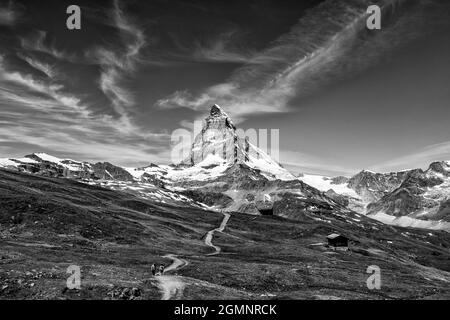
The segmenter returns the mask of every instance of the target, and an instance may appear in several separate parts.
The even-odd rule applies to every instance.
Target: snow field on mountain
[[[445,230],[450,231],[450,222],[443,221],[441,220],[437,221],[425,220],[416,219],[408,216],[404,216],[398,217],[386,214],[383,212],[377,212],[379,213],[367,215],[371,218],[386,224],[399,226],[404,227],[408,227],[428,229],[435,230]]]
[[[344,195],[358,199],[361,197],[352,189],[348,187],[347,183],[339,184],[332,184],[331,178],[323,176],[317,175],[311,175],[305,174],[299,178],[303,182],[314,187],[319,190],[325,192],[331,189],[338,194]]]

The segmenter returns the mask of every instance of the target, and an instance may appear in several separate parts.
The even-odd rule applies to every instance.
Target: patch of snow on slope
[[[267,154],[255,146],[250,143],[250,149],[255,152],[250,152],[249,157],[249,161],[245,163],[250,167],[260,170],[263,175],[270,180],[276,179],[285,180],[294,180],[295,176],[290,173],[290,172],[283,168]],[[257,153],[260,156],[257,158],[252,155]]]
[[[162,189],[151,184],[138,182],[140,183],[133,182],[123,181],[112,180],[114,181],[100,181],[102,182],[92,181],[87,183],[93,185],[99,185],[111,189],[126,192],[133,194],[138,197],[145,199],[166,203],[173,203],[174,201],[179,202],[184,204],[189,203],[193,205],[202,206],[202,204],[194,202],[193,200],[185,196],[173,191]]]
[[[268,162],[263,159],[257,159],[249,155],[249,160],[250,160],[247,164],[252,168],[260,170],[263,175],[270,180],[276,179],[285,180],[293,180],[296,178],[290,173],[281,167],[277,164]]]
[[[81,170],[80,166],[78,165],[82,165],[82,163],[74,160],[68,159],[61,159],[50,155],[45,153],[34,153],[33,155],[39,158],[43,161],[45,161],[53,163],[66,168],[72,171],[77,171]],[[63,161],[68,162],[73,164],[64,163],[65,162]]]
[[[23,158],[17,158],[13,159],[23,163],[38,163],[38,161],[25,157]]]
[[[167,174],[167,172],[171,170],[175,170],[174,168],[170,166],[160,165],[151,165],[147,167],[134,168],[128,167],[123,167],[126,171],[132,175],[135,179],[140,180],[144,174],[147,174],[154,175],[160,178]]]
[[[140,179],[145,172],[145,170],[141,168],[137,168],[123,167],[123,169],[124,169],[129,173],[136,179]]]
[[[348,187],[347,183],[339,184],[332,184],[332,179],[328,177],[317,175],[310,175],[304,174],[303,177],[298,178],[305,183],[321,191],[325,192],[331,189],[338,194],[344,195],[358,199],[361,197],[352,189]]]
[[[17,163],[6,158],[2,158],[1,160],[0,158],[0,167],[6,167],[11,166],[16,167],[17,165]]]
[[[38,157],[44,161],[46,161],[62,165],[64,164],[60,163],[64,160],[47,154],[45,153],[34,153],[34,155]]]
[[[424,229],[439,230],[443,230],[450,231],[450,222],[440,221],[423,220],[412,218],[408,216],[404,216],[398,217],[387,214],[383,212],[378,212],[378,213],[367,215],[371,218],[386,224],[399,226],[404,227],[420,228]]]
[[[215,178],[223,174],[229,165],[224,159],[216,155],[209,154],[204,160],[191,167],[188,167],[181,170],[172,169],[167,171],[166,178],[173,180],[194,180],[201,181],[210,179]]]
[[[427,187],[425,193],[422,195],[425,199],[439,203],[448,199],[449,199],[450,195],[450,179],[446,179],[442,184],[434,186],[435,187]]]
[[[224,159],[219,156],[211,154],[209,154],[204,160],[197,164],[196,165],[196,166],[201,167],[207,167],[213,165],[220,165],[224,163],[225,161]]]

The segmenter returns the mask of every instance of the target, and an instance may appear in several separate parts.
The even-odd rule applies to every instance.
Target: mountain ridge
[[[350,178],[338,177],[338,183],[333,184],[335,178],[306,175],[301,179],[322,191],[332,190],[349,201],[352,208],[358,212],[362,212],[368,216],[388,224],[404,226],[412,226],[421,228],[440,229],[450,231],[450,215],[448,211],[450,195],[450,161],[434,161],[425,169],[410,169],[397,172],[379,173],[363,170]]]
[[[199,202],[198,205],[213,205],[216,198],[218,209],[244,212],[258,215],[261,207],[275,207],[275,214],[284,214],[277,209],[283,207],[274,203],[282,201],[304,204],[298,208],[299,212],[311,206],[308,197],[323,204],[318,207],[329,207],[340,212],[357,212],[386,223],[437,229],[441,228],[450,232],[450,161],[434,161],[426,170],[414,169],[385,173],[363,170],[351,177],[331,177],[303,174],[297,177],[271,159],[269,155],[238,135],[237,128],[226,112],[217,105],[213,105],[191,147],[189,156],[178,165],[160,165],[152,163],[147,166],[133,168],[116,166],[108,162],[91,163],[69,159],[61,159],[45,153],[33,153],[20,158],[10,158],[0,159],[0,167],[44,176],[77,179],[89,184],[94,184],[131,191],[146,197],[146,193],[178,201],[177,193],[189,194],[196,199],[204,199],[208,204]],[[292,194],[296,199],[300,197],[301,201],[293,200]],[[188,199],[189,202],[195,203],[194,199]]]

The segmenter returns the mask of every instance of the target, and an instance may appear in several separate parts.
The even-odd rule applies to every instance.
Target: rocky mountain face
[[[184,201],[212,207],[223,210],[255,214],[263,213],[268,214],[283,215],[284,206],[279,203],[288,204],[290,209],[300,213],[310,210],[331,210],[344,213],[349,211],[342,199],[338,196],[330,196],[300,181],[275,161],[266,153],[249,142],[247,138],[239,136],[236,128],[229,116],[218,106],[214,104],[205,120],[201,132],[196,136],[188,158],[179,165],[151,165],[138,168],[122,168],[106,162],[93,164],[71,160],[60,159],[44,154],[34,154],[21,159],[2,159],[3,167],[31,173],[78,179],[84,182],[127,191],[145,198],[152,197],[160,197],[161,201]]]
[[[195,138],[188,157],[179,165],[152,165],[136,168],[123,168],[107,162],[101,163],[91,163],[57,158],[44,153],[36,153],[15,159],[0,159],[0,167],[12,170],[51,177],[76,179],[89,184],[95,184],[117,190],[124,190],[144,198],[158,199],[165,202],[187,203],[224,210],[255,214],[271,214],[295,218],[296,213],[333,212],[348,216],[352,211],[389,224],[427,228],[450,230],[450,162],[435,162],[425,171],[420,169],[389,173],[376,173],[364,170],[350,178],[340,176],[332,178],[305,174],[295,177],[281,166],[262,150],[253,145],[244,137],[240,137],[237,129],[228,115],[218,106],[214,104],[205,120],[201,131]]]
[[[330,197],[354,210],[365,214],[369,217],[390,224],[425,228],[450,230],[449,202],[450,196],[450,162],[442,161],[432,163],[427,170],[418,169],[388,173],[376,173],[365,170],[350,178],[341,177],[333,178],[318,176],[304,176],[299,178],[324,192]]]
[[[449,213],[450,193],[450,162],[433,162],[426,171],[419,169],[410,171],[399,186],[378,200],[368,205],[367,210],[368,215],[381,220],[386,220],[385,215],[396,217],[399,222],[404,225],[410,224],[419,226],[419,225],[437,228],[450,229],[450,217]]]
[[[134,181],[133,177],[129,172],[122,168],[106,162],[93,164],[86,162],[81,162],[69,159],[60,159],[44,153],[33,153],[22,158],[12,159],[0,159],[0,166],[9,169],[21,172],[32,173],[50,177],[70,178],[84,180],[111,180]]]
[[[67,159],[60,159],[44,153],[33,153],[22,158],[12,159],[0,159],[0,166],[10,169],[20,171],[20,172],[35,173],[43,176],[56,177],[77,178],[81,179],[85,178],[90,179],[95,177],[91,168],[91,164]]]
[[[134,181],[133,177],[129,172],[124,169],[120,167],[115,166],[110,163],[106,162],[102,163],[99,162],[91,166],[91,168],[95,176],[101,179],[106,180],[111,180],[130,181]]]
[[[228,115],[218,106],[214,104],[211,108],[209,116],[204,120],[204,124],[201,131],[196,137],[192,146],[189,158],[184,160],[182,164],[190,165],[192,166],[200,163],[206,159],[210,155],[217,155],[229,163],[238,163],[245,161],[244,144],[238,136],[236,132],[236,128]]]
[[[10,164],[5,160],[1,161],[3,167],[17,171],[52,177],[74,179],[89,184],[127,192],[145,199],[155,200],[168,204],[180,204],[253,214],[267,214],[285,216],[294,219],[303,217],[309,212],[314,214],[334,212],[347,215],[350,211],[339,197],[329,196],[297,179],[289,180],[276,179],[261,170],[251,166],[244,161],[233,162],[209,154],[205,160],[193,166],[160,166],[153,164],[146,167],[133,169],[117,167],[107,162],[92,164],[60,159],[44,154],[34,154],[21,159],[7,159],[14,164]],[[23,165],[24,161],[33,161],[32,167]]]
[[[249,137],[242,136],[243,132],[239,135],[235,126],[229,116],[217,105],[212,105],[209,116],[205,120],[201,132],[196,136],[190,152],[189,158],[184,160],[183,164],[189,166],[201,165],[205,161],[209,163],[212,159],[218,159],[229,165],[245,163],[248,166],[260,170],[262,174],[270,178],[286,180],[294,179],[293,175],[282,167],[267,154],[249,141]]]
[[[176,168],[164,166],[147,168],[143,171],[154,178],[164,182],[166,187],[179,188],[189,190],[188,194],[196,199],[201,199],[202,202],[224,210],[255,214],[262,213],[266,214],[283,215],[282,211],[273,208],[282,208],[276,202],[292,203],[291,208],[296,207],[298,212],[314,207],[339,211],[349,211],[337,198],[332,198],[300,181],[274,161],[265,152],[253,145],[244,137],[239,137],[235,126],[229,116],[218,106],[214,104],[211,108],[209,116],[205,120],[202,130],[196,137],[191,150],[189,158],[184,161],[182,166]]]
[[[363,170],[348,180],[348,186],[352,189],[362,198],[363,202],[368,203],[375,201],[379,199],[399,186],[405,178],[408,173],[408,171],[386,173],[377,173],[369,171]]]
[[[257,170],[244,164],[236,164],[228,167],[224,174],[212,179],[204,181],[199,184],[190,184],[190,190],[194,189],[198,194],[202,194],[205,197],[212,194],[219,194],[228,199],[233,200],[224,203],[219,207],[228,211],[233,211],[254,214],[258,214],[267,209],[273,209],[270,214],[284,216],[283,207],[276,204],[283,203],[298,213],[309,210],[316,210],[316,208],[325,208],[339,212],[349,212],[348,208],[339,201],[312,187],[297,179],[288,181],[282,180],[272,180],[268,179]]]

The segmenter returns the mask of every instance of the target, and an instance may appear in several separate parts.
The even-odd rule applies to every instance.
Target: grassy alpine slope
[[[331,214],[327,216],[290,209],[286,217],[274,216],[258,216],[233,213],[223,232],[215,232],[212,243],[222,249],[218,255],[207,255],[214,250],[204,242],[208,231],[218,228],[223,220],[222,213],[190,206],[173,206],[136,197],[132,194],[79,183],[68,179],[48,178],[4,170],[0,170],[0,299],[162,299],[161,282],[150,274],[151,263],[171,265],[171,254],[186,262],[182,267],[168,272],[169,282],[183,285],[171,298],[198,299],[222,298],[255,299],[275,298],[328,299],[395,299],[450,298],[450,237],[448,233],[391,227],[362,217],[361,224],[350,223],[339,215]],[[347,252],[334,252],[323,245],[326,235],[336,230],[351,238],[351,250]],[[81,290],[66,290],[67,267],[71,265],[80,265],[82,280]],[[367,268],[370,264],[381,267],[382,290],[370,290],[366,288]]]

